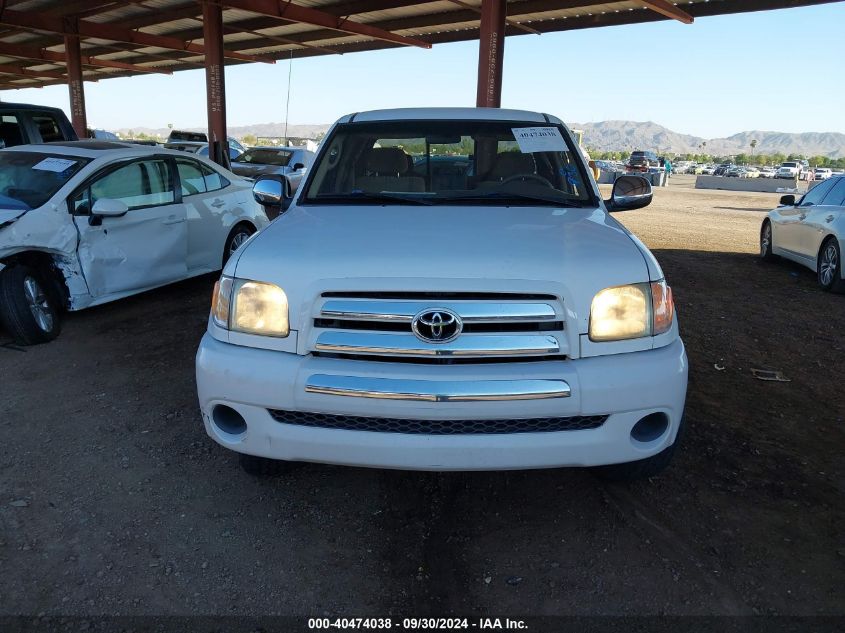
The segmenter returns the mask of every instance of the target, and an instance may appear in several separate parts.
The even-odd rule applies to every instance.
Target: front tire
[[[60,332],[60,323],[58,307],[47,290],[47,286],[38,271],[22,264],[2,269],[0,273],[0,322],[18,344],[33,345],[50,341],[56,338]]]
[[[773,236],[771,223],[768,219],[763,222],[760,234],[760,257],[765,261],[770,261],[776,258],[772,251]]]
[[[228,237],[224,246],[223,261],[224,266],[232,255],[256,232],[255,228],[248,224],[240,224],[233,228]]]
[[[842,263],[841,250],[838,242],[835,237],[830,237],[823,244],[819,254],[817,270],[817,276],[818,282],[823,290],[836,293],[841,293],[845,292],[845,280],[842,279]]]

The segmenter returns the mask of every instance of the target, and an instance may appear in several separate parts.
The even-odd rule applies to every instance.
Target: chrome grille
[[[568,345],[564,332],[564,311],[559,299],[550,295],[495,293],[406,293],[386,292],[354,295],[350,293],[323,293],[314,315],[312,336],[309,342],[310,351],[316,353],[387,360],[391,358],[429,362],[450,359],[472,360],[515,359],[566,358]],[[416,316],[429,311],[453,312],[461,321],[462,331],[456,338],[442,343],[424,340],[414,334],[412,324]]]

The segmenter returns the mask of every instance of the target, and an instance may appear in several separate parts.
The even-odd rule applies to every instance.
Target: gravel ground
[[[754,256],[759,223],[778,195],[696,191],[681,178],[657,192],[652,207],[617,215],[655,251],[674,290],[691,365],[686,438],[673,466],[658,478],[629,485],[608,485],[579,469],[494,473],[414,473],[302,465],[283,478],[259,480],[240,472],[234,456],[204,436],[196,402],[192,359],[204,326],[213,278],[206,277],[68,316],[61,337],[51,344],[24,349],[0,346],[0,442],[0,614],[430,615],[467,614],[845,614],[845,545],[843,539],[843,417],[842,365],[845,298],[819,292],[812,272],[787,263],[762,264]],[[751,367],[781,370],[792,382],[760,382],[750,374]]]

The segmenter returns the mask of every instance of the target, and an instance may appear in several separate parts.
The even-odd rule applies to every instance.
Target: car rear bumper
[[[198,350],[196,367],[200,405],[206,430],[217,443],[239,452],[276,459],[413,470],[485,470],[604,465],[645,459],[673,444],[684,410],[688,365],[682,341],[657,350],[565,361],[464,365],[437,365],[356,361],[307,356],[236,346],[221,342],[206,334]],[[503,425],[548,418],[572,420],[587,416],[601,416],[605,420],[594,428],[532,432],[502,432]],[[665,431],[644,441],[633,439],[632,428],[651,413],[666,421]],[[408,428],[407,420],[434,422],[438,432],[353,430],[348,421],[357,421],[357,428]],[[467,425],[467,421],[476,421],[486,430],[447,435],[450,423]],[[225,413],[235,410],[238,424],[228,425]],[[316,423],[302,423],[302,417],[318,419]],[[495,422],[496,432],[483,425]],[[300,412],[320,414],[301,416]]]

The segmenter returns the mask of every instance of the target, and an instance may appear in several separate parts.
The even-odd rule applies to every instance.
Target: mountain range
[[[791,133],[757,130],[740,132],[729,137],[709,139],[675,132],[654,122],[639,122],[615,120],[586,123],[570,123],[570,128],[584,130],[583,144],[592,150],[607,151],[655,150],[661,153],[704,153],[720,156],[751,152],[750,143],[752,139],[758,140],[754,152],[759,154],[794,153],[809,156],[823,155],[833,158],[845,156],[845,134],[834,132],[817,132]],[[229,134],[239,139],[249,134],[258,137],[282,137],[285,132],[285,123],[265,123],[229,127]],[[328,124],[288,125],[289,137],[312,138],[328,130]],[[168,128],[125,128],[117,131],[122,136],[137,135],[141,133],[166,138],[169,132]],[[202,126],[188,129],[202,131]]]
[[[823,155],[832,158],[845,156],[845,134],[834,132],[821,132],[790,133],[758,130],[740,132],[725,138],[710,139],[677,133],[653,122],[609,121],[591,123],[572,123],[570,127],[584,131],[584,146],[601,151],[613,151],[638,149],[653,150],[663,153],[704,153],[720,156],[751,152],[751,140],[758,140],[754,152],[759,154],[794,153],[809,156]]]

